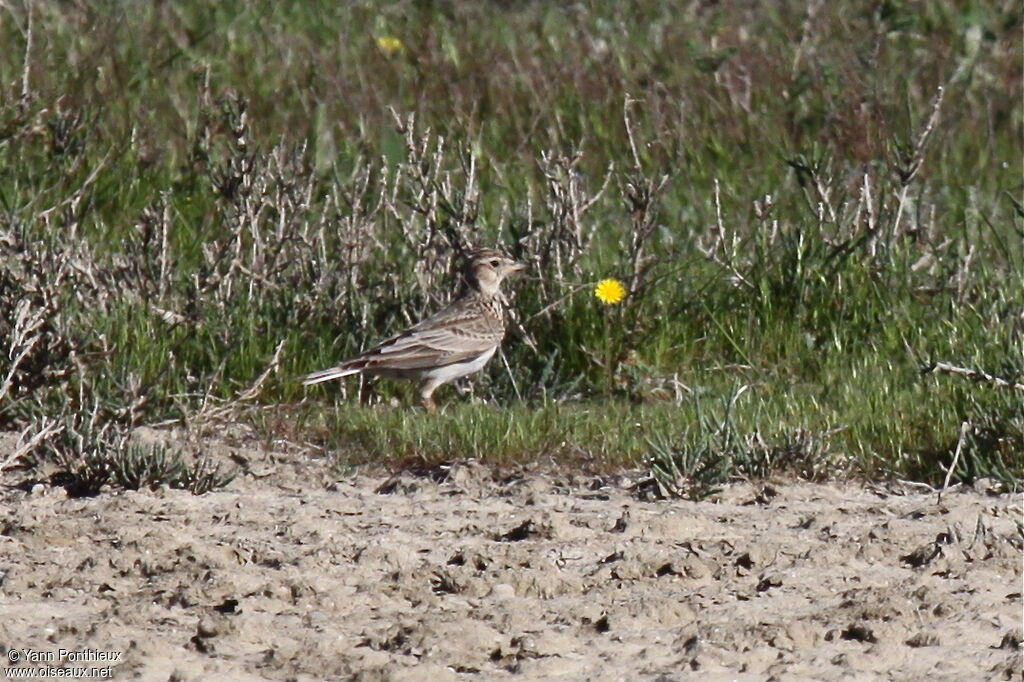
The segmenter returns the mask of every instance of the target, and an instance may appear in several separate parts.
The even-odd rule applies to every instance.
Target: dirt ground
[[[735,484],[711,502],[649,501],[639,498],[627,476],[605,478],[545,470],[502,473],[468,462],[425,475],[338,475],[321,459],[299,450],[272,452],[220,443],[203,446],[245,469],[225,491],[198,496],[175,490],[112,492],[76,499],[49,485],[14,487],[15,471],[4,474],[0,506],[0,644],[8,666],[80,668],[78,673],[144,680],[282,679],[432,680],[549,679],[934,680],[1022,679],[1022,512],[1020,495],[994,495],[982,485],[950,491],[941,500],[910,485]]]

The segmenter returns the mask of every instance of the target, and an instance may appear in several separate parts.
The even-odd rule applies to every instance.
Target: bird
[[[475,248],[468,251],[461,274],[458,294],[447,306],[404,331],[333,367],[306,375],[303,379],[303,385],[311,385],[356,374],[417,381],[421,404],[429,413],[437,410],[432,396],[438,387],[481,370],[494,355],[505,335],[505,318],[500,284],[507,277],[523,270],[526,266],[491,248]]]

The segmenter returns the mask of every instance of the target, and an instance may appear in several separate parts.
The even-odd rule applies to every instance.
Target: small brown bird
[[[418,381],[421,403],[429,412],[436,409],[431,395],[440,386],[481,370],[495,353],[505,334],[505,319],[499,287],[503,279],[525,267],[493,249],[479,248],[470,251],[462,273],[460,293],[448,306],[405,331],[334,367],[307,375],[302,383],[309,385],[356,374]]]

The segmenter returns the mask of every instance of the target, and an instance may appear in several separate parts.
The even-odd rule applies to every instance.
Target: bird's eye
[[[489,262],[490,266],[496,268],[500,265],[500,261],[497,259],[493,259]]]

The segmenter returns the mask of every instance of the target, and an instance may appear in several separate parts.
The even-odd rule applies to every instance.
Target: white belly
[[[470,361],[452,364],[423,371],[422,377],[438,384],[444,384],[480,371],[495,354],[497,346]]]
[[[381,367],[372,367],[362,370],[364,374],[394,379],[411,380],[420,383],[420,390],[428,395],[439,386],[446,384],[481,370],[493,356],[497,349],[497,345],[473,360],[436,367],[413,369],[397,369]]]

